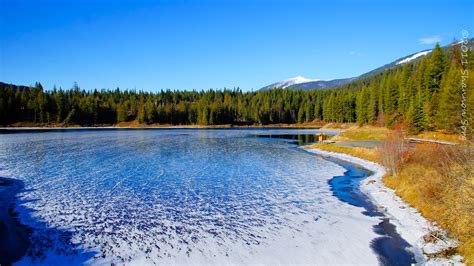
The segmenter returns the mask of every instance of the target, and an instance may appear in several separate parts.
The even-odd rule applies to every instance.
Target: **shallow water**
[[[194,130],[104,130],[57,132],[0,135],[0,176],[21,179],[25,186],[16,209],[20,213],[19,219],[33,229],[30,253],[19,264],[55,262],[106,264],[111,262],[144,263],[203,263],[210,264],[233,263],[376,263],[380,261],[371,242],[380,235],[373,228],[380,223],[379,218],[364,215],[364,207],[347,204],[335,197],[327,180],[344,174],[345,169],[337,164],[305,152],[286,142],[255,138],[251,135],[314,134],[316,130]]]
[[[253,137],[267,139],[275,139],[289,142],[290,143],[300,145],[306,145],[310,144],[315,143],[318,141],[318,136],[315,134],[306,133],[308,134],[289,134],[259,135],[252,135]]]
[[[365,194],[360,191],[359,187],[361,181],[371,174],[368,170],[341,160],[333,158],[327,158],[327,160],[334,162],[348,170],[341,176],[334,177],[328,181],[335,196],[342,201],[355,206],[361,207],[365,209],[364,214],[368,216],[379,217],[381,222],[373,226],[375,232],[381,235],[371,242],[371,246],[377,253],[380,263],[384,265],[411,265],[416,263],[413,252],[409,251],[410,246],[396,231],[395,227],[390,221],[375,205]]]

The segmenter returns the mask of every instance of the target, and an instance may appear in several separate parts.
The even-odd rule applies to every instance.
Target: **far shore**
[[[329,124],[319,122],[288,124],[267,124],[263,125],[259,124],[245,125],[223,124],[224,125],[182,125],[160,124],[140,124],[133,121],[133,122],[120,123],[112,125],[90,125],[86,126],[76,125],[49,124],[29,123],[17,123],[1,127],[0,130],[48,130],[55,129],[59,130],[64,129],[217,129],[240,128],[290,128],[319,129],[337,129],[331,127],[325,128]]]

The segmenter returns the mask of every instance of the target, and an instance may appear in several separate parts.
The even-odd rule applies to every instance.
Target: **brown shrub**
[[[405,140],[405,134],[403,128],[399,127],[394,130],[387,133],[386,137],[378,148],[378,161],[388,169],[391,175],[397,176],[402,163],[408,159],[410,155],[408,143]]]
[[[472,155],[472,147],[459,145],[421,144],[414,146],[406,160],[401,163],[398,176],[387,176],[384,180],[388,186],[394,188],[398,195],[420,211],[428,219],[436,222],[452,236],[461,242],[459,249],[468,264],[474,264],[474,199],[474,163]]]

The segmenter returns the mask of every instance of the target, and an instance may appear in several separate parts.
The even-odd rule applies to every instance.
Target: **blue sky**
[[[356,76],[408,54],[433,47],[435,43],[448,44],[455,37],[461,39],[461,30],[468,30],[474,37],[474,1],[447,0],[443,1],[336,1],[249,1],[144,1],[80,0],[76,1],[40,0],[0,0],[0,81],[30,86],[39,80],[47,90],[55,85],[70,89],[75,81],[84,89],[105,88],[133,88],[146,90],[173,89],[183,90],[239,87],[244,90],[257,89],[276,81],[300,75],[309,78],[331,79]]]

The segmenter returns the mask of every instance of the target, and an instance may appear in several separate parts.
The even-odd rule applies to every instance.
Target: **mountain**
[[[29,86],[19,85],[10,84],[2,82],[0,82],[0,88],[5,88],[10,87],[14,90],[24,90],[29,88]]]
[[[377,74],[387,69],[389,69],[412,61],[419,60],[431,53],[432,50],[424,50],[419,52],[402,57],[382,66],[363,74],[356,78],[362,78]]]
[[[350,82],[359,78],[367,77],[381,72],[388,69],[416,60],[418,60],[424,57],[429,54],[433,50],[425,50],[403,57],[391,62],[373,70],[363,74],[357,77],[351,78],[345,78],[330,80],[311,80],[300,76],[286,80],[280,81],[261,88],[261,90],[266,90],[276,88],[287,88],[308,90],[315,89],[331,88],[340,86]]]
[[[368,77],[379,73],[385,70],[399,66],[412,61],[420,60],[430,54],[432,50],[428,49],[402,57],[382,66],[361,75],[357,77],[351,78],[345,78],[330,80],[312,80],[299,76],[291,79],[285,80],[271,84],[260,89],[261,90],[266,90],[276,88],[287,88],[308,90],[315,89],[332,88],[340,86],[350,82],[357,79],[362,78]],[[441,48],[445,51],[449,53],[449,48],[453,45],[461,45],[463,42],[458,42],[456,43],[447,45]],[[469,49],[473,50],[473,38],[468,40],[468,45]]]
[[[430,51],[432,50],[424,50],[426,51],[422,51],[409,56],[395,63],[397,65],[407,63],[416,59],[416,58],[424,56],[432,52]]]
[[[290,88],[307,90],[316,89],[331,88],[340,86],[345,84],[355,79],[356,78],[344,78],[342,79],[325,80],[321,80],[315,81],[302,83],[291,86],[292,87]]]
[[[295,85],[312,82],[321,81],[318,79],[308,79],[301,76],[299,76],[285,80],[280,81],[261,88],[261,90],[264,90],[276,88],[285,88],[290,87],[294,88]]]
[[[414,61],[420,60],[430,54],[432,50],[428,49],[429,50],[424,50],[398,59],[373,70],[363,74],[356,78],[361,78],[368,77],[372,75],[377,74],[387,69],[393,68],[406,63]],[[460,42],[453,43],[442,47],[443,51],[447,54],[451,53],[450,52],[450,47],[454,45],[462,45],[463,43],[462,41],[458,41]],[[472,51],[474,46],[474,38],[470,38],[464,44]]]
[[[329,80],[312,79],[308,79],[301,76],[296,77],[292,78],[274,83],[264,87],[259,90],[267,90],[275,88],[282,88],[282,89],[286,88],[299,89],[308,90],[313,89],[330,88],[339,86],[349,82],[355,78],[349,78]]]

